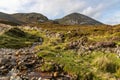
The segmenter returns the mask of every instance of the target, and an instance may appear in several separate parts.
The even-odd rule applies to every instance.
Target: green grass
[[[43,58],[44,62],[43,62],[41,67],[40,68],[41,71],[50,72],[56,71],[55,70],[55,65],[59,65],[59,66],[61,69],[57,71],[60,72],[66,73],[74,77],[78,80],[118,80],[116,79],[120,78],[120,60],[115,53],[104,53],[101,51],[94,51],[86,55],[78,55],[78,53],[76,50],[72,49],[66,49],[71,42],[79,41],[80,40],[85,41],[85,46],[88,46],[94,43],[104,41],[112,41],[117,43],[117,45],[120,45],[120,43],[119,39],[117,40],[113,40],[111,39],[115,37],[120,38],[119,33],[120,26],[113,26],[115,27],[109,26],[93,26],[85,25],[87,26],[80,25],[82,26],[74,25],[74,26],[54,24],[40,23],[42,24],[35,24],[33,25],[41,28],[42,28],[42,31],[31,29],[28,30],[23,27],[21,27],[21,30],[19,29],[14,28],[12,31],[8,31],[0,36],[0,47],[12,48],[19,48],[23,47],[32,46],[30,45],[38,40],[38,37],[42,37],[44,41],[41,45],[35,47],[36,50],[41,50],[36,54],[40,57]],[[60,33],[64,35],[64,37],[63,38],[59,37],[46,37],[46,32],[43,30],[48,30],[49,32]]]
[[[120,69],[120,59],[116,57],[118,56],[116,54],[110,53],[105,54],[101,52],[94,52],[86,56],[78,56],[75,52],[70,50],[68,51],[61,51],[57,50],[59,51],[50,50],[46,51],[48,50],[44,50],[40,52],[39,51],[38,56],[43,58],[46,62],[56,63],[57,64],[62,65],[62,69],[63,71],[68,73],[69,74],[74,76],[77,75],[79,79],[86,80],[88,77],[88,80],[91,80],[91,78],[95,80],[98,79],[103,80],[107,77],[108,78],[110,76],[113,78],[115,77],[119,77],[120,78],[118,70]],[[42,65],[42,70],[45,71],[51,71],[54,69],[50,67],[53,67],[53,64],[50,64],[44,63],[43,67]],[[105,75],[108,74],[109,74],[109,75]],[[46,67],[47,65],[47,69]]]
[[[45,64],[44,62],[41,70],[44,71],[53,71],[54,64],[57,64],[61,66],[63,72],[65,72],[75,77],[79,80],[115,80],[119,78],[120,78],[120,72],[119,74],[120,66],[120,60],[118,57],[117,59],[117,54],[113,53],[104,53],[100,51],[94,51],[87,55],[78,55],[78,53],[74,50],[67,49],[66,51],[65,47],[71,42],[77,41],[82,39],[85,37],[88,39],[86,43],[87,45],[87,43],[91,44],[91,42],[107,41],[111,41],[111,37],[112,38],[116,36],[116,33],[111,33],[115,31],[114,27],[110,27],[104,26],[96,27],[90,26],[89,28],[87,27],[72,26],[68,26],[62,27],[64,26],[59,26],[55,27],[53,24],[52,27],[48,27],[46,26],[42,27],[42,29],[46,29],[50,31],[58,33],[59,32],[61,32],[64,36],[64,41],[62,42],[56,42],[60,40],[58,39],[60,38],[53,38],[55,37],[48,38],[44,36],[44,40],[45,38],[43,45],[39,46],[36,48],[42,50],[36,54],[40,57],[41,57],[45,60]],[[70,31],[73,33],[68,33],[68,31]],[[117,42],[115,41],[113,40],[113,42]],[[56,43],[56,45],[52,45],[55,44]],[[43,33],[42,35],[44,35]],[[117,43],[119,43],[118,41]],[[118,33],[117,34],[118,36]]]
[[[8,31],[1,35],[0,36],[0,48],[18,48],[27,47],[31,45],[36,41],[38,41],[38,36],[32,35],[27,33],[23,31],[18,28],[13,28],[9,30]]]

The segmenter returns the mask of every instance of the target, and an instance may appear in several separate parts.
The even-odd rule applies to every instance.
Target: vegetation
[[[31,45],[36,41],[38,41],[38,38],[40,38],[34,35],[29,34],[23,31],[18,28],[11,28],[11,29],[7,31],[1,35],[0,36],[0,48],[18,48],[27,47]]]
[[[59,65],[60,69],[56,70],[59,72],[63,71],[63,72],[67,73],[72,76],[76,77],[79,80],[115,80],[119,78],[120,78],[120,72],[119,74],[120,66],[120,59],[119,59],[117,54],[108,52],[106,53],[105,53],[101,51],[93,51],[90,53],[86,55],[78,55],[78,51],[77,53],[76,50],[72,49],[66,49],[66,48],[70,42],[72,42],[83,39],[87,38],[87,43],[86,41],[85,45],[88,46],[95,43],[103,41],[111,41],[117,43],[116,45],[119,45],[120,42],[119,39],[120,38],[118,29],[120,29],[120,27],[118,26],[104,26],[106,25],[98,26],[77,26],[79,25],[73,26],[68,26],[48,23],[48,25],[47,25],[43,23],[41,24],[36,24],[36,25],[44,30],[44,29],[49,31],[53,33],[55,32],[56,34],[60,33],[64,35],[63,37],[55,37],[55,35],[52,36],[54,37],[49,37],[49,38],[45,36],[45,32],[44,32],[39,35],[44,37],[44,40],[43,45],[39,46],[36,46],[36,49],[40,49],[41,51],[37,53],[38,56],[43,58],[45,60],[45,64],[44,62],[43,65],[41,69],[43,71],[54,71],[55,69],[55,64]]]
[[[108,41],[117,43],[115,45],[115,46],[119,46],[120,44],[120,26],[97,25],[96,26],[86,25],[83,26],[79,25],[69,26],[71,25],[62,25],[50,23],[40,23],[42,24],[37,23],[35,24],[29,24],[29,26],[38,26],[36,27],[32,27],[35,29],[27,29],[23,27],[22,26],[21,30],[18,28],[13,28],[1,35],[0,38],[1,42],[0,43],[0,47],[17,48],[28,46],[37,41],[39,37],[43,37],[43,41],[42,45],[39,45],[34,48],[37,50],[38,50],[37,55],[44,60],[40,68],[41,71],[46,72],[54,72],[56,71],[60,73],[66,73],[78,80],[116,80],[120,78],[120,58],[118,58],[118,54],[116,54],[112,52],[105,52],[101,50],[105,48],[100,48],[100,50],[94,50],[88,53],[85,53],[88,51],[83,51],[83,53],[81,49],[81,45],[88,47],[91,45],[94,45],[99,42],[108,42]],[[80,42],[76,44],[78,45],[72,45],[74,44],[71,44],[76,42]],[[111,50],[115,48],[113,48],[109,47]],[[73,46],[72,47],[72,48],[69,47]],[[80,51],[80,55],[79,53]]]
[[[8,21],[4,21],[0,20],[0,23],[6,24],[14,26],[20,25],[20,24],[13,22]]]

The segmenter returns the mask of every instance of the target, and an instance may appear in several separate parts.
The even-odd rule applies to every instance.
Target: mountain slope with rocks
[[[70,14],[60,19],[55,20],[59,22],[58,23],[66,25],[102,25],[102,23],[95,20],[89,17],[79,13],[74,13]]]
[[[15,13],[17,14],[12,14],[12,16],[20,21],[27,23],[39,22],[43,22],[48,21],[48,18],[45,16],[39,13]]]
[[[4,13],[0,12],[0,23],[2,23],[14,25],[18,25],[22,24],[22,22],[13,17],[9,14]]]
[[[33,23],[45,23],[47,22],[56,24],[69,25],[102,25],[104,24],[91,18],[82,14],[78,13],[73,13],[66,16],[60,19],[53,20],[49,20],[47,17],[42,14],[38,13],[22,13],[8,14],[0,12],[0,22],[5,24],[18,25]]]

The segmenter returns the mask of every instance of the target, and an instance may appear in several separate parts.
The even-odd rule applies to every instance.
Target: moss
[[[8,31],[1,35],[0,36],[0,48],[18,48],[27,47],[33,44],[33,43],[38,41],[39,37],[35,35],[32,35],[23,31],[18,28],[13,28],[9,30]]]
[[[119,68],[116,73],[115,76],[118,78],[120,78],[120,68]]]
[[[47,63],[43,64],[41,68],[40,67],[41,71],[46,72],[50,72],[54,71],[54,65],[51,63]]]
[[[26,35],[26,33],[18,28],[11,28],[11,29],[4,33],[5,34],[9,36],[20,37],[25,37]]]

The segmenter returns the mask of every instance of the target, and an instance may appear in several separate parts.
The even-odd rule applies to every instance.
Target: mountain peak
[[[69,14],[60,19],[56,20],[57,22],[58,20],[58,23],[66,25],[82,25],[80,24],[89,25],[102,25],[102,23],[95,20],[89,17],[79,13],[73,13]]]
[[[67,15],[82,15],[82,14],[75,12],[73,13]]]
[[[41,22],[45,22],[50,21],[47,17],[42,14],[33,12],[29,13],[22,13],[8,14],[1,12],[0,13],[0,21],[4,22],[5,23],[10,23],[8,22],[12,23],[11,22],[14,24],[15,23],[19,24],[32,23]],[[56,22],[60,24],[69,25],[102,25],[102,23],[96,20],[94,20],[94,19],[82,14],[74,12],[74,13],[69,14],[60,19],[54,20]]]
[[[39,13],[31,12],[33,13],[17,13],[12,15],[12,16],[21,21],[24,22],[28,23],[31,22],[45,21],[49,20],[48,19],[47,17]]]

